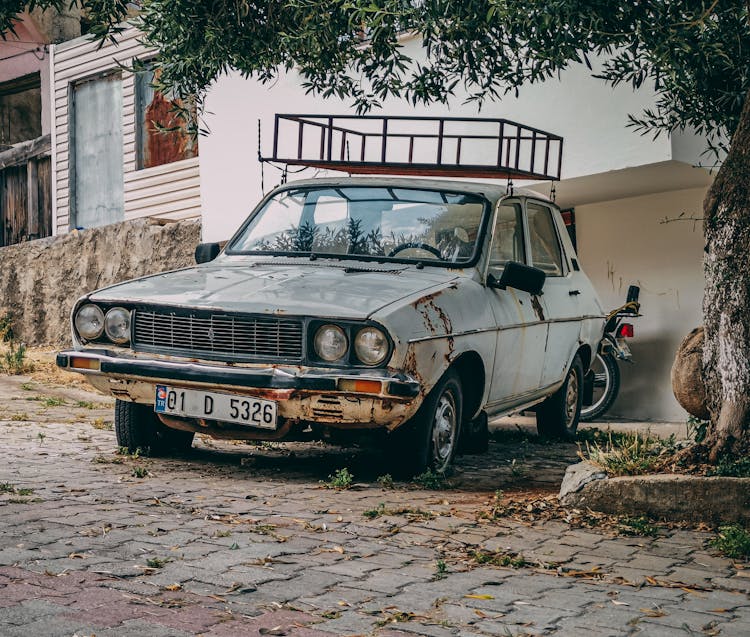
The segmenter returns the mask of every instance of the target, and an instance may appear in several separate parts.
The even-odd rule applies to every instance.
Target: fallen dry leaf
[[[494,596],[486,594],[468,594],[463,597],[472,599],[489,600],[495,599]]]

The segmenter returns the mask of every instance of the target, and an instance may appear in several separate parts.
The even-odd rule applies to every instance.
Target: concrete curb
[[[708,477],[677,474],[663,474],[616,477],[607,477],[601,469],[588,462],[582,462],[568,467],[562,483],[559,498],[563,505],[578,508],[586,508],[613,514],[639,516],[644,514],[654,518],[675,521],[722,523],[735,522],[750,523],[750,478]]]

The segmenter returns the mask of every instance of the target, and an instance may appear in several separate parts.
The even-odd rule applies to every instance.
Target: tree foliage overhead
[[[742,0],[631,0],[623,3],[609,0],[337,0],[141,0],[138,22],[147,43],[160,49],[161,85],[177,96],[203,95],[211,82],[230,69],[270,82],[282,69],[299,68],[307,89],[323,95],[349,98],[359,111],[370,109],[389,96],[398,96],[416,103],[445,102],[460,86],[476,101],[500,97],[526,84],[552,78],[574,62],[589,64],[589,56],[603,56],[603,66],[598,63],[592,73],[613,84],[650,85],[657,93],[655,108],[631,115],[632,123],[643,131],[673,130],[688,126],[715,139],[730,138],[737,126],[750,81],[750,32],[747,3]],[[133,4],[122,0],[73,0],[87,10],[95,37],[110,37]],[[0,30],[10,29],[15,15],[27,7],[65,7],[71,0],[10,0],[0,4]],[[408,58],[399,44],[404,32],[414,33],[423,43],[427,58],[420,63]]]

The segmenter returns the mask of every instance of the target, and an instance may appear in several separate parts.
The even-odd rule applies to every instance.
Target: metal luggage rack
[[[560,180],[563,144],[562,137],[505,119],[487,118],[296,114],[276,114],[274,123],[273,154],[269,157],[258,156],[261,161],[336,170],[353,174],[390,174],[428,176],[548,180]]]

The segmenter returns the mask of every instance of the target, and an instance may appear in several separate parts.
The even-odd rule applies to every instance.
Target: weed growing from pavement
[[[727,557],[734,559],[750,560],[750,531],[738,524],[723,526],[719,528],[717,537],[711,541],[710,545]]]
[[[37,435],[38,440],[40,445],[44,443],[44,441],[46,438],[46,434],[45,434],[42,432],[38,432]]]
[[[326,489],[344,490],[349,489],[353,482],[353,474],[345,467],[340,469],[333,474],[329,475],[327,481],[319,481]]]
[[[28,421],[29,419],[28,415],[25,411],[20,413],[12,414],[10,418],[11,421]]]
[[[391,474],[385,474],[377,477],[377,482],[381,488],[386,489],[394,489],[394,481]]]
[[[29,382],[26,382],[21,384],[21,389],[25,391],[32,391],[35,389],[34,388],[33,384]]]
[[[16,343],[11,340],[8,345],[8,350],[4,352],[0,366],[7,373],[13,375],[21,375],[33,370],[33,365],[26,360],[26,347],[24,343]]]
[[[0,483],[0,494],[9,494],[14,495],[27,496],[33,494],[34,490],[30,488],[18,488],[14,485],[10,483]]]
[[[413,482],[425,489],[430,490],[439,490],[447,488],[449,486],[446,482],[445,474],[434,472],[428,468],[424,473],[418,475],[413,478]]]
[[[436,568],[435,573],[433,577],[433,581],[444,579],[446,576],[447,578],[448,570],[447,565],[445,561],[441,559],[436,561]]]
[[[94,403],[91,401],[77,401],[76,403],[76,407],[81,408],[90,409],[94,409],[95,407]]]
[[[641,536],[646,536],[655,537],[659,535],[659,528],[651,523],[651,522],[646,516],[641,516],[636,518],[623,518],[618,525],[617,531],[620,535]]]
[[[131,475],[137,478],[143,478],[148,477],[149,473],[147,468],[141,465],[137,465],[132,468]]]
[[[172,561],[171,558],[149,558],[146,562],[147,567],[154,569],[159,569],[168,563]]]
[[[32,401],[41,403],[45,408],[63,406],[67,404],[65,400],[61,398],[52,396],[47,396],[35,395],[37,396],[26,397],[26,401]]]

